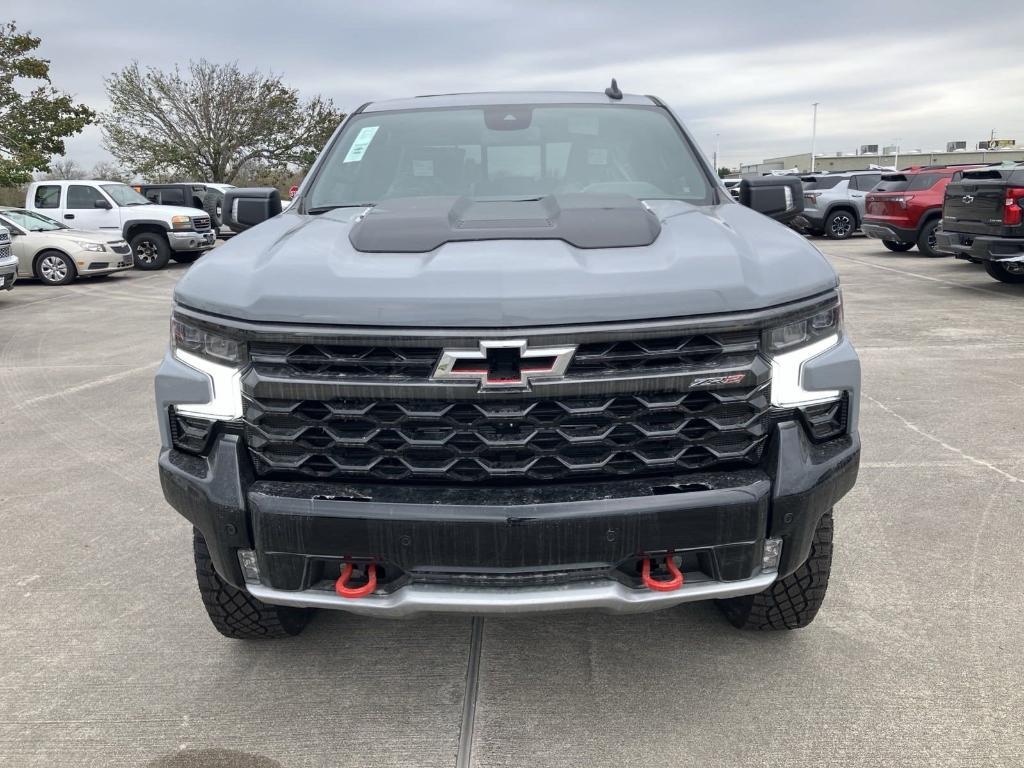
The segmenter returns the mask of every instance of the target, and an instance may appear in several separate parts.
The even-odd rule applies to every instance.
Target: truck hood
[[[647,201],[661,223],[661,233],[651,245],[619,248],[578,248],[560,239],[451,241],[427,253],[367,253],[354,249],[349,234],[364,208],[341,209],[314,216],[288,212],[231,239],[196,262],[177,285],[174,301],[197,310],[248,321],[365,326],[496,328],[655,319],[760,309],[797,300],[832,289],[839,283],[836,274],[822,254],[798,233],[734,202],[700,208],[680,201]]]
[[[171,217],[176,215],[199,216],[208,216],[206,212],[195,208],[180,206],[153,204],[147,205],[133,205],[122,208],[122,219],[129,220],[147,219],[152,220],[164,220],[169,223]]]

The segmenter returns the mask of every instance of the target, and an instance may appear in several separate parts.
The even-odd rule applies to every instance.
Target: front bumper
[[[886,241],[904,244],[916,243],[918,235],[917,230],[913,228],[906,228],[884,223],[876,223],[866,220],[861,224],[861,230],[865,236]]]
[[[166,500],[203,532],[218,572],[228,582],[271,604],[333,608],[373,615],[406,616],[435,611],[476,613],[542,611],[591,608],[614,612],[646,611],[690,601],[757,593],[805,562],[818,521],[853,485],[858,471],[860,444],[856,434],[813,446],[795,421],[777,424],[761,468],[579,485],[463,489],[377,485],[353,485],[255,481],[246,448],[237,434],[220,434],[207,459],[164,448],[158,462]],[[639,558],[667,552],[681,554],[687,583],[675,592],[651,592],[635,577]],[[381,563],[384,576],[376,593],[358,600],[339,597],[331,588],[343,561]],[[761,569],[765,538],[782,538],[782,557],[776,568]],[[239,549],[256,550],[260,577],[246,581],[238,562]]]
[[[216,234],[212,229],[205,231],[169,231],[167,235],[171,249],[177,252],[182,251],[204,251],[214,247],[216,239]]]
[[[8,258],[0,260],[0,289],[5,290],[11,290],[16,282],[19,263],[17,257],[12,256]]]
[[[952,254],[958,258],[985,261],[1018,262],[1024,261],[1024,238],[1011,238],[975,235],[944,231],[941,227],[935,233],[937,250],[944,253]]]

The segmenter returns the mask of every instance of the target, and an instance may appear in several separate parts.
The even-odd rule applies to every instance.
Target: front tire
[[[831,510],[822,516],[814,535],[810,554],[806,562],[790,575],[777,581],[766,590],[760,593],[717,601],[729,621],[736,627],[745,630],[778,630],[804,628],[812,622],[821,606],[827,590],[832,559],[833,541],[833,520]]]
[[[270,605],[258,600],[243,590],[239,590],[222,580],[215,570],[206,542],[199,530],[194,528],[194,555],[197,578],[202,599],[212,624],[222,635],[234,639],[274,639],[298,635],[304,629],[312,614],[313,610]]]
[[[45,284],[53,286],[67,285],[77,279],[77,270],[73,260],[66,254],[56,251],[46,251],[38,257],[35,268],[36,276]]]
[[[825,224],[825,234],[828,239],[839,240],[844,240],[851,237],[856,228],[856,220],[854,214],[846,210],[839,210],[831,213],[827,218]]]
[[[941,253],[935,249],[936,241],[935,233],[940,223],[940,219],[932,219],[925,224],[918,236],[917,245],[920,252],[924,255],[933,258],[946,256],[949,254]]]
[[[914,247],[914,243],[903,243],[892,241],[883,240],[882,243],[889,251],[900,253],[908,251]]]
[[[1011,262],[1007,263],[994,261],[985,261],[984,266],[987,273],[995,279],[1001,282],[1015,284],[1019,284],[1024,283],[1024,262]]]
[[[170,259],[171,251],[167,240],[163,235],[153,232],[143,232],[133,237],[130,242],[133,254],[135,268],[146,271],[158,270],[165,267]]]

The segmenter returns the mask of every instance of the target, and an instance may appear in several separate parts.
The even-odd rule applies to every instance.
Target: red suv
[[[894,252],[906,252],[916,245],[922,254],[932,257],[948,255],[935,250],[935,231],[940,223],[945,189],[952,179],[970,166],[929,166],[908,168],[895,173],[883,174],[880,182],[866,197],[866,213],[861,228],[865,235],[882,240],[885,247]]]

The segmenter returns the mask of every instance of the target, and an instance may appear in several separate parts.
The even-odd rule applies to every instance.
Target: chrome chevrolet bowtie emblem
[[[962,198],[962,202],[965,204],[971,204],[974,200],[975,199],[973,195],[964,195]]]
[[[492,341],[480,341],[477,349],[445,348],[431,378],[438,381],[456,381],[469,380],[478,382],[481,389],[513,388],[528,387],[531,380],[538,378],[564,377],[575,350],[576,346],[542,347],[529,347],[527,340],[496,340]]]

